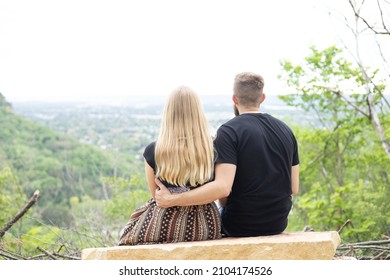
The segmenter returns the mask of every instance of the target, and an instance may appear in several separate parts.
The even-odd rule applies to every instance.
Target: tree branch
[[[351,222],[349,218],[340,228],[338,231],[339,235],[345,227],[350,224],[351,224]]]
[[[50,258],[50,259],[57,260],[57,258],[52,254],[45,250],[46,249],[40,248],[38,245],[37,249],[42,252]]]
[[[53,253],[54,256],[66,259],[75,260],[80,260],[80,258],[78,257],[71,256],[67,255],[57,254],[59,253]]]
[[[24,259],[22,260],[26,259],[22,256],[13,252],[6,250],[2,248],[0,248],[0,255],[9,259],[17,260],[19,259]]]
[[[18,258],[13,257],[0,252],[0,256],[4,257],[5,259],[18,260]]]
[[[346,98],[340,91],[341,90],[337,90],[327,89],[329,90],[333,93],[340,97],[342,99],[348,104],[354,108],[355,110],[359,112],[366,117],[370,119],[370,115],[365,112],[355,104]]]
[[[381,240],[377,241],[368,241],[364,242],[354,243],[347,244],[348,246],[365,245],[377,245],[390,244],[390,240]]]
[[[385,250],[390,250],[390,247],[383,246],[367,245],[358,245],[354,246],[342,246],[336,249],[341,250],[346,250],[352,247],[355,249],[368,249]]]
[[[357,12],[355,5],[351,2],[353,1],[349,0],[349,2],[353,10],[354,14],[356,18],[362,20],[369,30],[370,29],[374,34],[381,35],[390,35],[389,29],[388,31],[384,23],[382,10],[378,1],[378,6],[381,14],[382,24],[383,22],[383,27],[385,31],[379,31],[369,24],[367,20],[360,15],[360,8]],[[363,3],[362,4],[363,6]]]
[[[0,229],[0,238],[2,238],[4,236],[5,232],[9,230],[27,211],[32,207],[39,198],[39,190],[35,191],[29,202],[10,220],[4,227],[5,228]]]
[[[389,34],[390,36],[390,32],[385,23],[383,15],[383,11],[381,6],[379,0],[377,0],[377,4],[380,12],[382,24],[385,31],[386,29],[387,34]]]

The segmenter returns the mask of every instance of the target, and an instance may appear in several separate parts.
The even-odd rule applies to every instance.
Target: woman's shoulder
[[[148,151],[153,151],[153,153],[154,153],[156,142],[157,141],[154,141],[152,142],[145,147],[145,152]]]
[[[155,169],[155,156],[154,150],[155,152],[155,146],[156,142],[155,141],[146,146],[146,147],[144,151],[143,156],[147,163],[154,169]]]

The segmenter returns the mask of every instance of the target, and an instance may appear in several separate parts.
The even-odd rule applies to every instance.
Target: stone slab
[[[278,235],[253,237],[231,238],[224,238],[217,240],[189,242],[148,245],[124,246],[120,246],[101,248],[89,248],[82,250],[82,260],[331,260],[334,256],[337,248],[341,241],[339,234],[335,231],[327,232],[286,232]]]

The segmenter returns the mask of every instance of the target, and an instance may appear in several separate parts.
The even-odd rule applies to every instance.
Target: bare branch
[[[45,254],[39,254],[41,255],[37,255],[29,257],[28,260],[31,260],[42,259],[48,255]]]
[[[365,116],[365,117],[370,118],[370,116],[369,114],[365,112],[355,104],[349,100],[342,94],[340,90],[335,90],[329,89],[330,91],[338,96],[345,101],[345,102],[351,106],[357,111]]]
[[[350,255],[356,257],[357,254],[355,250],[359,250],[360,252],[361,257],[357,259],[362,259],[373,260],[380,259],[387,260],[390,256],[390,240],[369,241],[356,243],[345,244],[338,247],[336,251],[345,251],[347,252],[342,254],[343,256]]]
[[[385,250],[390,251],[390,247],[382,246],[366,245],[357,245],[355,246],[343,246],[336,249],[343,250],[347,250],[351,248],[352,247],[355,249],[368,249]]]
[[[72,256],[59,254],[57,253],[53,253],[54,256],[66,259],[75,260],[79,260],[82,258]]]
[[[50,258],[50,259],[57,260],[57,258],[55,256],[44,249],[43,249],[38,246],[37,249],[42,252]]]
[[[385,31],[380,31],[376,30],[373,26],[369,24],[367,20],[360,15],[360,9],[362,6],[360,7],[357,11],[355,4],[350,0],[349,1],[351,7],[352,7],[354,14],[356,18],[362,20],[363,22],[367,27],[369,29],[375,34],[380,35],[390,35],[389,29],[388,31],[384,23],[382,10],[378,1],[378,5],[381,15],[382,22],[383,24],[383,29],[384,27]],[[364,1],[363,0],[362,4],[363,6]]]
[[[384,250],[375,256],[371,258],[371,260],[375,260],[380,258],[381,257],[386,253],[388,252],[385,250]]]
[[[39,198],[39,190],[35,191],[33,195],[30,199],[30,200],[12,219],[5,225],[3,229],[0,229],[0,238],[2,238],[4,236],[5,232],[9,230],[27,211],[34,205]]]
[[[5,254],[1,252],[0,251],[0,256],[4,257],[4,258],[13,260],[17,260],[19,259]]]
[[[349,218],[340,228],[338,231],[339,235],[345,227],[350,224],[351,224],[351,222]]]
[[[349,246],[366,245],[377,245],[390,244],[390,240],[379,240],[377,241],[370,241],[354,243],[346,244]]]
[[[384,67],[387,72],[387,73],[390,78],[390,71],[388,66],[388,62],[383,52],[381,45],[376,36],[375,37],[375,41],[381,57],[382,58]],[[383,99],[384,98],[385,100],[384,96],[381,91],[379,91]],[[388,105],[387,99],[386,102]]]
[[[377,0],[377,3],[381,17],[382,25],[384,29],[385,31],[386,29],[387,34],[390,34],[390,31],[388,30],[386,25],[384,21],[383,12],[382,8],[380,4],[379,0]]]
[[[10,259],[25,259],[24,257],[16,253],[6,250],[2,248],[0,248],[0,255],[1,255]]]

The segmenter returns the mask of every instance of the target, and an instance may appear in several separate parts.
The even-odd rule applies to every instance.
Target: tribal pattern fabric
[[[124,228],[118,245],[138,245],[192,241],[208,240],[221,238],[221,224],[219,212],[215,203],[211,203],[203,205],[181,207],[177,206],[168,208],[161,208],[157,206],[155,200],[152,198],[132,213],[128,222]]]

